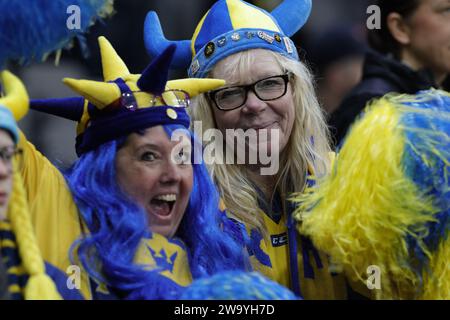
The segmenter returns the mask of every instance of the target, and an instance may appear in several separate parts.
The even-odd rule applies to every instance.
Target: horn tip
[[[97,39],[99,44],[101,45],[102,44],[109,42],[105,36],[99,36]]]
[[[62,79],[64,80],[62,80],[64,84],[67,84],[75,81],[77,79],[66,77],[64,78]]]

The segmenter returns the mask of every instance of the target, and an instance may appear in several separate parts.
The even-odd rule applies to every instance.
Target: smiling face
[[[190,163],[190,140],[185,136],[182,141],[171,141],[167,134],[161,125],[147,129],[142,135],[134,133],[129,136],[124,144],[118,151],[116,157],[116,167],[118,183],[124,192],[146,210],[151,231],[171,238],[176,232],[188,205],[193,183],[193,169]],[[180,163],[180,159],[174,159],[174,156],[182,156],[188,161]]]
[[[7,211],[9,200],[12,189],[12,179],[11,164],[5,163],[5,159],[0,159],[0,220],[4,219]],[[0,152],[7,151],[9,154],[14,148],[14,144],[10,134],[5,131],[0,129]]]
[[[257,130],[266,129],[270,130],[275,128],[279,133],[279,152],[283,151],[288,142],[293,127],[295,111],[291,85],[288,82],[286,94],[276,100],[268,101],[264,101],[259,99],[252,90],[248,91],[247,99],[244,105],[237,109],[226,111],[219,110],[213,103],[211,105],[216,123],[218,128],[223,132],[227,129],[253,129]],[[249,59],[246,63],[238,67],[240,71],[234,72],[241,60],[239,55],[232,55],[219,62],[215,67],[212,73],[212,77],[224,79],[227,81],[226,87],[251,84],[259,80],[273,76],[283,75],[285,73],[272,55],[266,50],[259,49],[249,50]],[[267,144],[267,150],[270,150],[270,140],[260,139],[258,142],[258,149],[262,143]]]
[[[422,0],[419,6],[412,16],[405,20],[408,32],[408,36],[405,40],[403,54],[409,64],[418,69],[426,67],[431,69],[435,74],[438,81],[443,80],[446,75],[450,74],[450,0]]]

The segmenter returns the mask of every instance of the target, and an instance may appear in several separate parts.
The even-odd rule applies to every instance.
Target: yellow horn
[[[121,78],[130,73],[126,65],[123,61],[119,56],[109,41],[105,37],[101,36],[98,40],[100,48],[102,65],[104,81],[112,81],[118,78]]]
[[[1,74],[2,82],[4,87],[5,97],[0,98],[0,105],[4,106],[10,110],[13,114],[14,118],[18,121],[24,117],[27,113],[29,109],[29,100],[27,92],[25,88],[20,79],[8,71],[3,71]]]
[[[88,80],[79,80],[68,78],[66,78],[62,81],[73,90],[78,93],[84,97],[100,109],[110,104],[119,98],[121,94],[119,87],[115,83],[110,83],[100,82]]]
[[[178,80],[167,81],[167,87],[170,89],[179,89],[188,92],[191,97],[194,97],[201,93],[216,89],[226,84],[225,80],[215,79],[180,79]]]

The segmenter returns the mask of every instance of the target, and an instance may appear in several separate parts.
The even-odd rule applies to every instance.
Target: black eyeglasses
[[[0,148],[0,160],[6,168],[10,174],[13,170],[13,159],[16,159],[18,166],[21,166],[22,160],[22,155],[23,151],[21,149],[17,149],[13,147],[3,147],[5,148]]]
[[[213,100],[217,108],[221,110],[226,111],[237,109],[245,104],[248,96],[248,91],[251,90],[261,101],[269,101],[278,99],[285,95],[287,91],[287,85],[291,77],[291,73],[288,74],[273,76],[259,80],[252,84],[225,88],[220,89],[208,92],[210,99]]]

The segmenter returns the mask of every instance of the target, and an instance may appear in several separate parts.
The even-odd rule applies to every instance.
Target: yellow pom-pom
[[[317,248],[329,254],[334,263],[342,267],[347,276],[365,286],[369,274],[368,267],[377,266],[381,272],[381,290],[376,291],[377,298],[392,299],[449,298],[450,273],[448,259],[450,252],[450,240],[443,240],[439,250],[431,252],[424,242],[425,237],[429,234],[428,224],[437,221],[436,215],[440,210],[434,206],[433,197],[424,193],[405,173],[403,158],[406,138],[400,120],[403,111],[409,114],[422,111],[412,107],[406,110],[407,106],[397,105],[396,100],[388,97],[376,102],[365,110],[365,115],[353,125],[337,158],[331,174],[323,180],[319,180],[318,187],[307,190],[307,194],[297,195],[294,200],[300,204],[295,216],[300,222],[300,232],[311,237]],[[414,241],[430,262],[422,275],[418,272],[410,248],[410,240]]]

